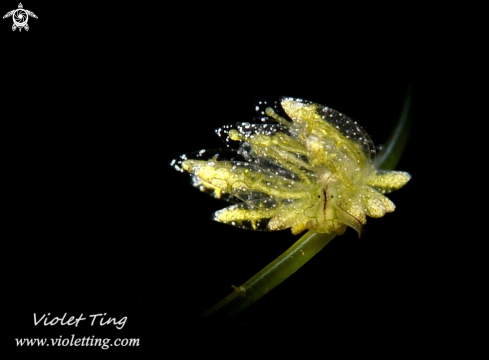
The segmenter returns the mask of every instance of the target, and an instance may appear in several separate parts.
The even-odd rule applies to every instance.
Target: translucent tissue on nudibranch
[[[372,160],[375,156],[375,148],[369,136],[359,124],[339,112],[319,104],[296,98],[282,97],[280,103],[289,119],[279,115],[269,106],[263,112],[262,123],[239,122],[234,126],[225,126],[216,130],[217,134],[225,139],[226,143],[236,141],[240,143],[237,150],[209,151],[205,150],[181,156],[170,163],[178,170],[189,172],[193,178],[193,185],[217,197],[235,203],[214,213],[213,220],[247,229],[272,231],[290,228],[295,235],[309,229],[319,233],[342,234],[349,225],[361,235],[367,216],[377,218],[395,210],[395,206],[384,194],[399,189],[411,179],[409,173],[397,171],[381,171],[374,169]]]

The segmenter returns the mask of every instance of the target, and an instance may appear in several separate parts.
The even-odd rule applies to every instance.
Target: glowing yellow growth
[[[190,155],[184,155],[178,160],[172,162],[176,169],[193,174],[194,185],[204,191],[208,191],[218,198],[235,199],[238,203],[213,213],[213,220],[252,230],[279,230],[290,228],[295,235],[307,229],[315,232],[341,235],[349,225],[361,235],[367,216],[378,218],[394,210],[395,206],[384,194],[399,189],[411,179],[409,173],[397,171],[379,171],[373,168],[372,162],[375,152],[371,139],[361,126],[343,114],[322,105],[295,98],[282,97],[281,106],[291,121],[276,114],[272,108],[266,108],[265,124],[238,123],[235,128],[217,129],[218,134],[227,134],[227,140],[240,141],[238,153],[244,160],[220,160],[218,154],[208,159],[198,159],[203,151],[192,160]]]

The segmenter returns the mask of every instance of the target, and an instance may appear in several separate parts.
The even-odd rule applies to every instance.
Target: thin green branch
[[[233,292],[225,298],[201,314],[199,319],[209,321],[223,321],[243,311],[294,273],[315,255],[335,237],[335,235],[314,233],[308,230],[294,245],[241,286],[235,287]],[[412,112],[412,89],[409,85],[400,117],[393,131],[389,137],[382,152],[378,157],[376,163],[376,168],[388,170],[394,169],[398,162],[407,143],[413,119]]]
[[[309,231],[297,241],[294,245],[254,276],[242,285],[235,288],[234,292],[200,315],[201,319],[206,318],[212,315],[214,320],[223,320],[232,317],[257,301],[264,295],[274,288],[294,273],[316,254],[336,236],[334,235],[313,233]]]
[[[395,169],[400,159],[408,140],[411,131],[413,119],[412,92],[412,85],[409,85],[406,94],[400,116],[395,127],[391,133],[382,150],[378,155],[375,162],[376,168],[380,169],[389,170]]]

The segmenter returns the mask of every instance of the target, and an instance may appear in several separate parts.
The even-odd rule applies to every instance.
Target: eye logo
[[[9,12],[5,15],[4,14],[3,19],[12,16],[13,20],[13,24],[12,29],[14,31],[18,28],[20,33],[23,27],[27,32],[29,29],[29,27],[27,23],[28,21],[29,16],[31,16],[37,19],[39,17],[32,12],[23,8],[23,4],[19,3],[18,8]]]

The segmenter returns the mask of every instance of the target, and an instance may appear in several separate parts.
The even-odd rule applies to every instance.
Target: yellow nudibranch
[[[242,123],[217,129],[218,135],[224,136],[226,141],[239,141],[239,149],[229,151],[224,160],[223,152],[203,151],[187,154],[170,162],[175,169],[192,174],[194,186],[215,196],[236,203],[213,214],[213,220],[247,229],[271,231],[291,228],[293,234],[298,234],[306,230],[321,233],[342,235],[348,225],[362,235],[367,216],[378,218],[395,209],[395,205],[384,194],[399,189],[409,181],[410,176],[407,172],[375,170],[373,163],[375,148],[369,136],[359,124],[337,111],[319,104],[297,98],[281,97],[280,103],[288,118],[281,116],[270,107],[266,108],[260,123]]]

